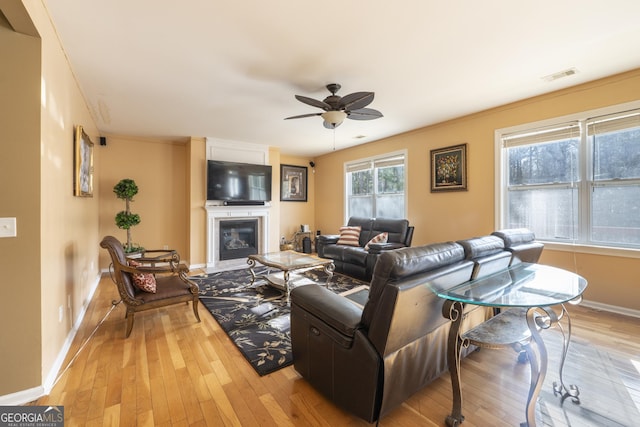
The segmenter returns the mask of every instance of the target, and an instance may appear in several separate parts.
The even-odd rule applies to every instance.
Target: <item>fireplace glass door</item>
[[[258,253],[258,219],[243,219],[241,220],[219,221],[220,233],[219,232],[220,240],[220,250],[219,254],[220,260],[227,260],[245,258],[249,255]]]

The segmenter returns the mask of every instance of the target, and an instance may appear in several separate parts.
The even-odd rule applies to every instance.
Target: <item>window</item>
[[[611,114],[580,118],[545,126],[532,126],[512,132],[498,132],[500,147],[500,195],[501,209],[500,228],[526,227],[533,231],[540,240],[578,243],[588,245],[640,248],[640,109]]]
[[[346,177],[345,176],[346,188],[347,207],[346,218],[357,216],[361,217],[394,218],[398,219],[405,218],[405,153],[391,155],[353,162],[345,165]]]

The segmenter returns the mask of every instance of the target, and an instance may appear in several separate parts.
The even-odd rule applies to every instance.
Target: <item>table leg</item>
[[[554,312],[548,308],[541,308],[545,311],[546,315],[542,316],[538,313],[537,308],[531,308],[527,310],[527,324],[533,341],[525,346],[531,369],[530,387],[526,407],[526,422],[521,424],[521,427],[536,427],[535,411],[538,396],[546,374],[548,362],[548,357],[545,345],[538,328],[546,329],[552,326],[553,319],[557,319]],[[538,356],[531,345],[535,344],[537,350]]]
[[[464,304],[458,301],[446,300],[443,306],[443,316],[451,320],[451,324],[448,338],[447,359],[451,379],[453,395],[452,413],[446,417],[446,424],[450,427],[455,427],[460,425],[464,420],[462,413],[462,390],[460,376],[460,368],[461,348],[469,346],[468,341],[463,340],[460,336],[460,330],[463,318],[463,314]]]
[[[333,276],[334,270],[335,272],[335,267],[334,263],[330,263],[325,265],[324,268],[325,273],[327,273],[327,278],[325,283],[325,287],[330,290],[329,285]]]
[[[571,320],[569,314],[564,305],[562,305],[562,312],[559,318],[567,317],[567,330],[566,335],[561,323],[558,323],[558,329],[561,331],[563,339],[563,347],[559,370],[559,383],[554,381],[553,385],[554,395],[561,395],[561,406],[567,398],[571,397],[572,402],[576,404],[580,404],[580,400],[579,396],[580,392],[578,386],[574,385],[570,385],[567,387],[564,382],[563,375],[563,370],[571,338]]]
[[[251,275],[251,281],[249,285],[247,286],[251,286],[254,283],[257,278],[257,276],[254,271],[254,267],[256,266],[256,261],[252,259],[248,258],[247,262],[249,266],[249,270]]]
[[[290,295],[289,276],[289,271],[284,269],[283,274],[283,283],[286,294],[286,301],[287,305],[290,305]]]

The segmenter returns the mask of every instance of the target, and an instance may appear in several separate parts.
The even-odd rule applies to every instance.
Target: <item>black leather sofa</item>
[[[414,227],[409,225],[409,221],[405,219],[393,219],[350,217],[347,226],[360,226],[359,246],[350,246],[338,244],[340,235],[319,235],[316,240],[316,249],[318,256],[334,260],[335,271],[356,278],[367,281],[371,279],[376,261],[382,252],[411,246]],[[375,236],[384,232],[388,232],[388,241],[384,243],[373,243],[365,250],[367,243]]]
[[[505,269],[523,250],[528,254],[535,253],[530,246],[535,243],[536,250],[541,247],[541,243],[520,241],[515,249],[507,250],[502,237],[493,235],[452,242],[439,243],[384,252],[379,255],[370,284],[368,300],[362,309],[347,299],[319,286],[301,286],[291,291],[291,335],[294,367],[311,385],[340,407],[368,422],[374,422],[395,408],[416,392],[447,371],[447,341],[450,324],[442,315],[443,302],[429,287],[449,287]],[[493,315],[493,311],[487,307],[466,306],[463,329],[477,325]],[[509,230],[503,230],[502,236],[510,236]],[[463,354],[467,354],[473,349],[468,347]]]

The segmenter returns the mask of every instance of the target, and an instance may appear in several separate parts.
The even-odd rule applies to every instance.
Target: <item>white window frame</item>
[[[505,228],[506,220],[506,211],[507,189],[506,182],[508,168],[506,154],[502,146],[502,141],[504,136],[533,129],[547,128],[574,121],[584,124],[588,119],[599,116],[603,116],[640,108],[640,100],[608,107],[586,111],[564,116],[495,130],[494,135],[495,177],[495,209],[494,228],[499,229]],[[545,241],[545,247],[554,250],[635,258],[640,258],[640,249],[623,247],[605,246],[600,246],[593,244],[573,242],[565,243],[554,241]],[[591,186],[586,178],[589,171],[581,166],[581,192],[589,191]],[[579,215],[583,216],[585,212],[589,212],[589,198],[580,193]],[[588,218],[579,218],[581,225],[578,231],[580,235],[589,229]],[[583,157],[592,155],[583,150],[579,161],[581,165],[588,165],[587,160]]]
[[[374,163],[386,159],[403,156],[404,170],[404,207],[403,207],[405,218],[408,210],[408,188],[409,184],[408,175],[408,155],[407,150],[402,150],[350,161],[344,163],[343,175],[344,179],[344,215],[345,225],[350,217],[349,208],[349,189],[350,183],[347,177],[347,175],[351,166],[366,163]],[[376,187],[378,182],[374,182],[374,190]]]

